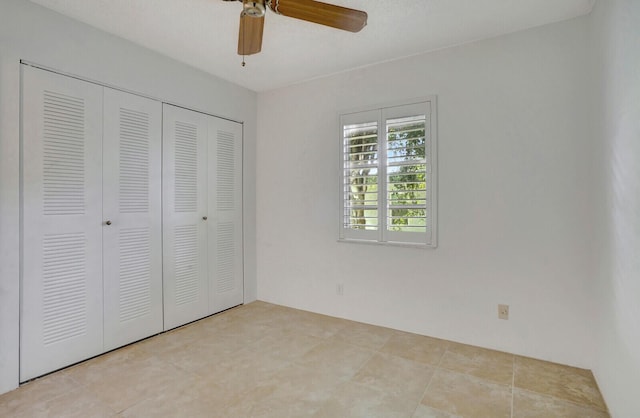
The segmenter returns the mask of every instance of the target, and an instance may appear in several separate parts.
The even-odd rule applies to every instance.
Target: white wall
[[[18,385],[19,255],[18,238],[19,109],[20,58],[63,71],[221,116],[244,122],[244,140],[245,264],[245,301],[256,299],[255,228],[255,179],[256,93],[226,82],[123,40],[67,18],[24,0],[1,0],[0,5],[0,394],[14,388]]]
[[[583,367],[592,366],[591,324],[585,319],[590,309],[592,214],[590,188],[587,180],[591,160],[589,120],[591,96],[587,38],[589,26],[586,17],[519,33],[361,69],[258,95],[257,212],[258,298],[270,302]],[[431,94],[438,94],[439,156],[439,248],[430,250],[338,243],[338,110]],[[510,321],[497,320],[497,306],[500,302],[511,305]],[[344,296],[336,296],[336,283],[344,283]]]
[[[594,184],[598,185],[597,244],[594,253],[599,263],[596,272],[595,300],[594,309],[597,313],[597,350],[593,370],[613,417],[640,417],[640,291],[640,2],[636,0],[608,0],[597,2],[592,15],[594,55],[598,96],[595,114],[597,136],[594,150],[595,166]]]

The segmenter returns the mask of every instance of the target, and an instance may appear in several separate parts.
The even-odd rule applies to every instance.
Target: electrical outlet
[[[501,304],[499,304],[498,307],[498,317],[499,319],[508,320],[509,318],[509,305]]]
[[[344,291],[344,288],[342,283],[338,283],[336,286],[336,294],[342,296]]]

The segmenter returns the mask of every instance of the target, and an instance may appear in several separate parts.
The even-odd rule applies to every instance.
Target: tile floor
[[[320,417],[335,418],[344,417],[472,417],[495,418],[608,417],[605,405],[590,371],[545,362],[432,338],[310,313],[260,302],[254,302],[123,348],[31,382],[10,393],[0,396],[0,417]]]

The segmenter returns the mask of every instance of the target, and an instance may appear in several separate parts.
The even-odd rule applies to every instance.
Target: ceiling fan
[[[236,0],[243,2],[243,9],[240,16],[240,23],[238,45],[238,54],[243,56],[255,54],[261,51],[264,25],[264,17],[267,8],[278,14],[285,16],[331,27],[352,32],[359,32],[367,24],[367,12],[312,0]],[[237,1],[235,0],[223,0],[227,1]]]

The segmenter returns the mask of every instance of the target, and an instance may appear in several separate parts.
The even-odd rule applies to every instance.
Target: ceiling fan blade
[[[282,15],[344,30],[352,32],[358,32],[366,26],[368,16],[366,12],[312,0],[271,0],[268,4],[269,8],[275,12]]]
[[[242,12],[240,18],[238,45],[238,55],[250,55],[255,54],[261,51],[264,25],[264,16],[258,17],[253,17]]]

